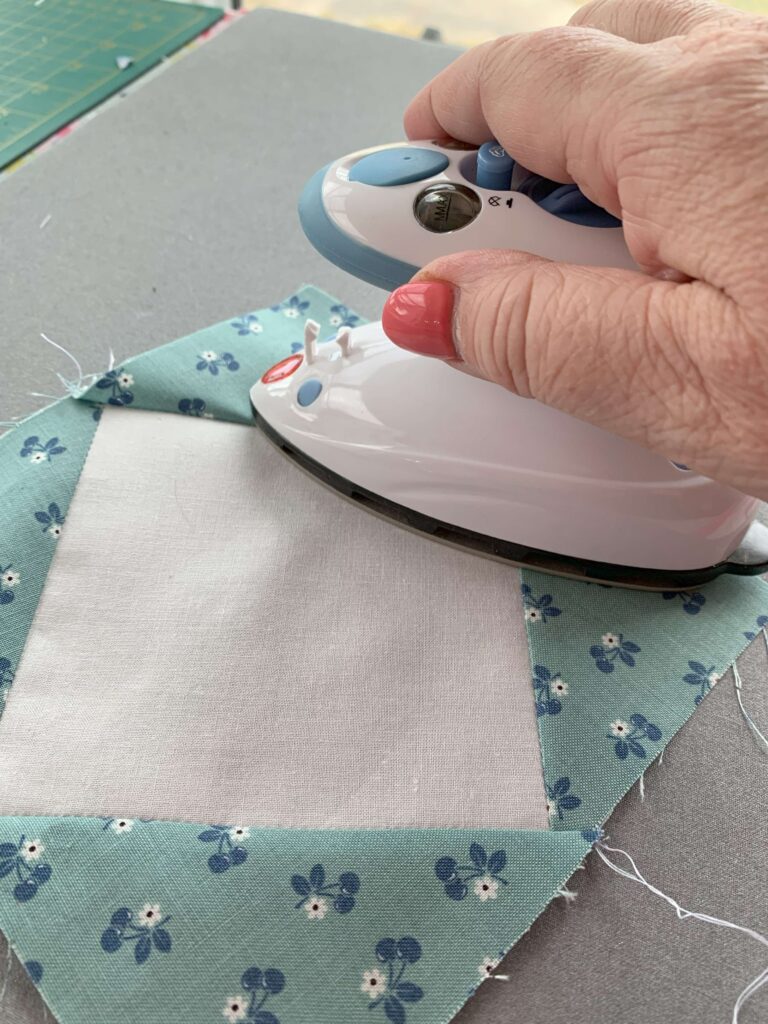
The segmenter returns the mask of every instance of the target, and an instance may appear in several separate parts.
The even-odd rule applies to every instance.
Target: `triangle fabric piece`
[[[346,306],[317,288],[304,286],[287,299],[273,306],[204,329],[129,359],[100,377],[81,397],[87,401],[252,424],[253,418],[249,397],[250,388],[268,368],[291,353],[303,349],[304,321],[310,317],[320,324],[319,343],[332,340],[340,327],[361,325],[365,321]]]
[[[67,398],[35,414],[4,435],[0,448],[0,638],[0,715],[3,710],[38,602],[64,525],[69,505],[97,427],[101,409]]]
[[[159,1024],[183,1019],[186,1024],[210,1024],[220,1019],[248,1024],[357,1024],[362,1019],[400,1024],[437,1024],[450,1018],[549,902],[588,852],[591,837],[575,832],[434,829],[306,831],[119,819],[6,817],[0,824],[0,925],[61,1024],[95,1024],[118,1019],[129,1024]]]
[[[723,576],[695,593],[649,593],[588,584],[524,571],[522,585],[543,765],[550,817],[554,829],[587,829],[605,821],[617,803],[692,714],[753,637],[768,611],[768,587],[762,579]]]

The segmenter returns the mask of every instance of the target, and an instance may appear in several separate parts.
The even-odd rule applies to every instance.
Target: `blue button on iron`
[[[506,191],[510,189],[512,172],[514,167],[514,161],[498,142],[493,141],[484,143],[479,149],[477,159],[476,182],[480,187],[497,191]]]
[[[384,187],[405,184],[425,179],[441,172],[450,164],[448,158],[440,151],[416,147],[402,146],[377,151],[361,158],[350,168],[349,181]]]
[[[322,390],[322,384],[320,380],[315,378],[309,378],[302,382],[297,391],[297,402],[302,407],[306,407],[312,404],[318,397]]]

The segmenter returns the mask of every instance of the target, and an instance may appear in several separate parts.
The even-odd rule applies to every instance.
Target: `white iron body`
[[[340,331],[335,343],[317,345],[318,324],[306,322],[305,351],[271,368],[250,392],[257,421],[276,443],[318,477],[367,507],[427,533],[515,563],[589,579],[664,590],[688,590],[724,572],[751,574],[768,571],[768,529],[753,522],[759,502],[588,424],[391,344],[378,323]],[[302,194],[298,210],[307,237],[325,257],[356,276],[392,290],[437,256],[473,249],[517,249],[564,262],[636,269],[618,221],[586,200],[575,186],[559,186],[526,172],[493,142],[480,149],[425,140],[346,155],[313,175]]]
[[[341,332],[340,343],[315,344],[315,325],[309,322],[305,357],[293,374],[271,383],[258,382],[250,393],[255,412],[288,447],[359,488],[464,531],[562,555],[568,559],[669,572],[699,570],[727,560],[741,543],[756,513],[756,500],[675,465],[641,447],[533,401],[521,399],[492,384],[458,372],[440,362],[413,355],[391,345],[378,322]],[[307,381],[320,382],[319,395],[307,406],[298,403],[299,391]]]
[[[638,269],[627,248],[621,227],[594,228],[553,216],[525,194],[515,190],[516,179],[528,173],[516,166],[510,190],[484,188],[476,183],[476,151],[446,149],[438,143],[427,141],[373,148],[350,154],[333,162],[308,183],[298,207],[306,236],[325,257],[357,276],[391,290],[403,283],[419,268],[440,256],[473,249],[517,249],[561,262]],[[364,157],[387,150],[401,150],[407,146],[418,152],[428,148],[442,154],[449,162],[443,171],[409,183],[383,187],[350,180],[350,170]],[[414,205],[426,186],[457,184],[474,192],[481,203],[477,217],[458,230],[439,232],[427,230],[414,214]],[[375,262],[367,257],[372,253],[379,257]]]

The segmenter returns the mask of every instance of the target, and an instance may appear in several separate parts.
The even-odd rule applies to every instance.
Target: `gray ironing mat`
[[[121,358],[281,296],[306,279],[338,295],[370,317],[377,315],[384,295],[330,266],[305,243],[295,217],[295,199],[307,175],[333,157],[359,147],[400,138],[401,109],[420,85],[455,55],[453,50],[262,9],[172,65],[44,155],[0,182],[0,420],[45,404],[26,393],[58,388],[53,371],[72,373],[66,360],[39,340],[40,330],[76,352],[87,370],[104,366],[111,346]],[[729,1020],[733,997],[764,964],[760,948],[739,935],[676,919],[671,910],[592,860],[571,882],[580,897],[571,907],[557,899],[510,954],[504,968],[512,980],[485,985],[457,1018],[464,1024],[555,1024],[576,1019],[594,1024],[704,1024]],[[765,760],[753,744],[725,679],[648,774],[646,800],[640,804],[636,789],[623,801],[607,827],[614,844],[631,851],[651,879],[689,906],[765,930],[766,847]],[[0,1007],[2,1024],[50,1024],[34,991],[15,966]],[[768,721],[765,653],[758,641],[740,663],[751,709],[760,722]],[[767,990],[744,1009],[743,1024],[755,1024],[768,1016]],[[49,212],[52,219],[42,231],[37,227]]]

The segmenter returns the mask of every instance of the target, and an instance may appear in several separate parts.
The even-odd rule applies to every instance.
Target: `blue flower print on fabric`
[[[617,660],[630,668],[635,666],[635,655],[641,652],[641,648],[636,643],[624,639],[623,634],[606,633],[601,638],[601,643],[590,647],[590,655],[594,658],[596,667],[605,674],[613,673],[615,669],[615,664]]]
[[[609,732],[606,736],[613,744],[616,757],[620,760],[626,760],[630,753],[639,758],[644,759],[647,755],[646,749],[640,741],[644,738],[657,743],[662,737],[662,730],[656,725],[650,722],[641,714],[632,714],[628,723],[617,719],[611,723]]]
[[[605,834],[603,829],[599,827],[582,830],[580,834],[585,841],[591,845],[604,838]]]
[[[112,392],[107,399],[107,403],[114,406],[126,406],[132,404],[134,400],[134,393],[130,390],[134,383],[134,377],[121,368],[110,370],[96,382],[96,388]]]
[[[51,502],[48,506],[47,511],[43,510],[35,512],[34,516],[38,523],[42,524],[43,532],[55,539],[59,539],[65,519],[57,503]]]
[[[420,943],[412,936],[405,936],[397,940],[393,938],[382,938],[375,947],[375,954],[378,961],[386,970],[377,967],[364,971],[360,989],[370,997],[369,1009],[382,1008],[387,1019],[394,1024],[407,1024],[407,1007],[422,1000],[424,993],[421,987],[404,977],[409,967],[421,960],[422,950]]]
[[[26,438],[20,451],[20,456],[26,459],[32,464],[38,464],[50,461],[53,457],[67,451],[66,447],[61,445],[58,437],[52,437],[43,443],[37,435],[32,435]]]
[[[220,371],[220,367],[224,367],[231,372],[236,372],[241,367],[232,353],[225,352],[220,356],[215,352],[211,350],[207,350],[199,354],[196,366],[197,370],[203,372],[207,371],[214,376],[218,376]]]
[[[768,625],[768,615],[759,615],[756,620],[756,631],[747,631],[743,634],[747,640],[752,641],[757,635],[757,633],[763,631]]]
[[[521,589],[523,597],[525,619],[529,622],[547,622],[547,620],[562,615],[562,610],[554,605],[552,595],[547,593],[537,598],[534,594],[529,584],[523,583]]]
[[[24,967],[28,975],[35,985],[39,985],[42,979],[44,971],[42,964],[38,961],[34,960],[29,960],[24,963]]]
[[[199,398],[185,398],[180,400],[177,407],[179,412],[185,415],[196,417],[212,418],[211,414],[206,414],[206,402]]]
[[[248,852],[240,845],[249,838],[250,830],[243,826],[233,826],[218,824],[210,827],[199,834],[198,839],[204,843],[217,843],[217,849],[208,859],[208,867],[213,874],[220,874],[228,871],[231,867],[243,864],[248,859]]]
[[[293,295],[289,298],[280,304],[269,307],[272,312],[282,312],[285,317],[292,318],[297,318],[303,316],[309,308],[310,304],[309,300],[302,299],[297,295]]]
[[[9,842],[0,843],[0,879],[13,875],[15,882],[13,890],[13,898],[20,903],[27,903],[36,896],[40,887],[49,881],[53,868],[42,859],[45,847],[39,840],[27,838],[22,834],[17,843]]]
[[[263,326],[255,313],[249,313],[230,322],[230,326],[234,328],[240,336],[246,336],[250,334],[260,334],[263,330]]]
[[[693,615],[699,614],[706,601],[706,597],[699,592],[663,592],[662,597],[666,601],[679,599],[682,603],[682,609],[686,614]]]
[[[459,864],[454,857],[444,856],[438,859],[434,868],[436,877],[443,883],[446,895],[451,899],[458,901],[464,900],[468,894],[471,882],[474,895],[482,902],[497,899],[499,885],[508,885],[507,881],[501,874],[507,863],[507,854],[502,848],[488,855],[482,844],[472,842],[469,849],[470,864]]]
[[[355,907],[355,896],[360,888],[360,879],[355,872],[343,872],[336,882],[329,882],[326,878],[326,873],[322,864],[315,864],[311,869],[308,877],[295,873],[291,879],[291,886],[302,899],[295,905],[295,909],[303,909],[310,920],[323,920],[331,906],[339,914],[349,913]]]
[[[352,327],[359,323],[359,318],[356,314],[352,313],[346,305],[340,304],[335,304],[330,307],[330,311],[329,324],[333,327],[340,327],[347,326]]]
[[[0,566],[0,605],[6,605],[12,603],[15,598],[15,589],[20,582],[21,578],[20,574],[10,563],[5,566]]]
[[[715,666],[713,665],[706,667],[698,661],[693,660],[688,662],[690,672],[684,675],[683,680],[686,683],[697,688],[699,691],[694,698],[694,705],[698,706],[706,695],[717,682],[719,678],[715,672]]]
[[[562,709],[562,699],[568,695],[568,684],[560,677],[559,673],[552,673],[544,666],[535,664],[534,669],[533,683],[537,718],[546,715],[558,715]]]
[[[170,921],[172,917],[162,915],[159,904],[146,903],[136,916],[128,907],[121,907],[113,913],[110,920],[110,926],[105,929],[100,940],[101,948],[107,953],[113,953],[121,949],[124,944],[135,943],[133,950],[135,962],[140,965],[148,960],[153,949],[164,954],[170,952],[172,947],[171,935],[165,927]]]
[[[576,809],[581,806],[581,799],[570,792],[571,782],[569,777],[565,776],[558,779],[551,785],[545,785],[547,800],[547,810],[550,818],[556,818],[562,821],[564,817],[564,813]]]
[[[7,658],[1,656],[0,661],[0,690],[4,687],[10,686],[14,679],[14,673],[11,661]]]
[[[242,1022],[249,1024],[281,1024],[279,1019],[272,1011],[263,1009],[267,1001],[281,993],[285,987],[286,981],[285,976],[281,970],[272,967],[263,970],[255,965],[244,971],[240,981],[242,992],[228,998],[222,1012],[223,1017],[231,1024]]]

